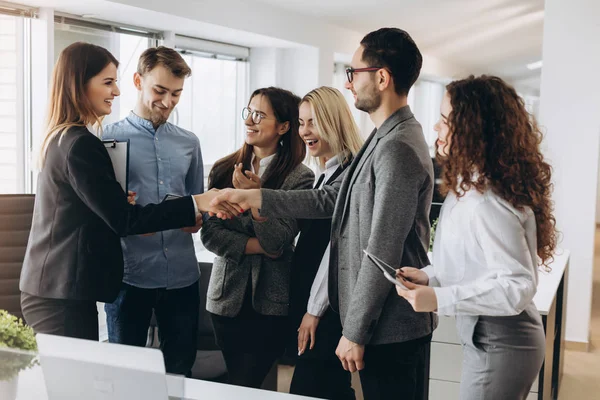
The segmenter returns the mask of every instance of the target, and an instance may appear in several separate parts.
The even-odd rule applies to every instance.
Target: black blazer
[[[20,291],[46,298],[112,302],[118,294],[123,276],[123,260],[120,237],[130,234],[139,234],[195,225],[195,213],[191,196],[144,206],[127,204],[126,196],[117,180],[107,151],[101,141],[84,127],[75,127],[66,132],[60,141],[56,138],[49,144],[45,164],[39,175],[32,225],[20,280]]]
[[[290,294],[290,311],[289,316],[294,338],[297,342],[297,330],[307,309],[308,302],[312,285],[318,271],[323,256],[330,241],[331,231],[331,219],[316,219],[312,220],[301,220],[301,233],[294,253],[294,257],[292,262]],[[324,185],[329,185],[333,182],[342,177],[342,174],[350,163],[348,160],[344,165],[340,165],[334,173]]]

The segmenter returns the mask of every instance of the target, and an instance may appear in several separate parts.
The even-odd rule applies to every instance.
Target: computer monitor
[[[160,400],[168,399],[167,384],[163,356],[161,350],[114,344],[42,334],[36,334],[41,364],[49,400],[129,400],[133,399]]]

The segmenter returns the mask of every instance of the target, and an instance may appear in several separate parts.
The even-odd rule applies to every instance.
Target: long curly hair
[[[446,88],[452,109],[447,118],[450,139],[447,157],[438,157],[443,169],[443,192],[454,191],[459,198],[472,187],[480,192],[490,189],[517,209],[521,210],[529,206],[535,214],[537,233],[537,253],[545,266],[550,261],[557,243],[556,221],[553,212],[551,173],[553,168],[545,161],[540,148],[542,134],[536,121],[527,111],[523,100],[512,87],[497,77],[484,75],[477,78],[473,76],[450,83]]]

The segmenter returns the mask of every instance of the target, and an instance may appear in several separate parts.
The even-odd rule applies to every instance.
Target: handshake
[[[224,220],[237,216],[250,209],[258,209],[261,207],[262,197],[260,189],[212,189],[204,193],[193,195],[195,201],[199,211]],[[183,228],[186,232],[195,233],[202,227],[202,220],[200,216],[195,227]],[[130,204],[135,204],[136,193],[129,190],[127,199]]]
[[[221,219],[230,219],[250,209],[261,209],[262,199],[261,189],[224,189],[222,190],[212,189],[200,195],[194,195],[199,210],[206,212]]]

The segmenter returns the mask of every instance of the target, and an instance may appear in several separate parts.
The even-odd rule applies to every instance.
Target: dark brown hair
[[[450,83],[447,87],[452,109],[448,117],[450,141],[447,157],[439,158],[443,168],[444,191],[452,190],[460,198],[466,190],[474,188],[480,192],[490,189],[517,209],[530,207],[535,215],[537,231],[537,252],[543,263],[547,264],[551,258],[557,242],[556,221],[553,213],[551,173],[551,166],[545,161],[540,148],[542,134],[534,118],[526,110],[524,101],[513,88],[497,77],[484,75],[476,78],[473,76]]]
[[[268,99],[278,123],[289,122],[289,130],[280,137],[281,144],[277,148],[277,155],[267,170],[262,180],[262,188],[279,189],[289,173],[303,161],[306,155],[306,147],[299,135],[299,108],[300,98],[291,92],[280,88],[269,87],[255,90],[252,94],[249,103],[256,96],[261,95]],[[208,183],[210,188],[216,188],[220,189],[233,187],[232,178],[234,166],[242,162],[244,170],[250,170],[253,151],[253,146],[245,142],[241,149],[217,161],[210,172]]]
[[[151,71],[156,67],[160,65],[166,68],[175,76],[179,78],[183,78],[190,77],[192,72],[191,69],[180,54],[176,50],[163,46],[149,48],[142,53],[138,61],[138,65],[137,70],[138,74],[142,76],[146,73]]]
[[[71,127],[92,124],[101,125],[100,116],[96,115],[92,105],[86,93],[86,84],[112,62],[117,68],[120,62],[105,48],[85,42],[77,42],[68,46],[61,52],[53,70],[50,88],[45,136],[42,145],[39,162],[39,166],[43,167],[47,150],[50,143],[57,135],[60,139]]]
[[[382,28],[366,35],[360,43],[363,48],[362,60],[370,67],[379,67],[386,68],[392,76],[395,91],[398,95],[407,96],[410,89],[419,77],[422,64],[422,56],[417,46],[411,37],[406,31],[396,28]]]

